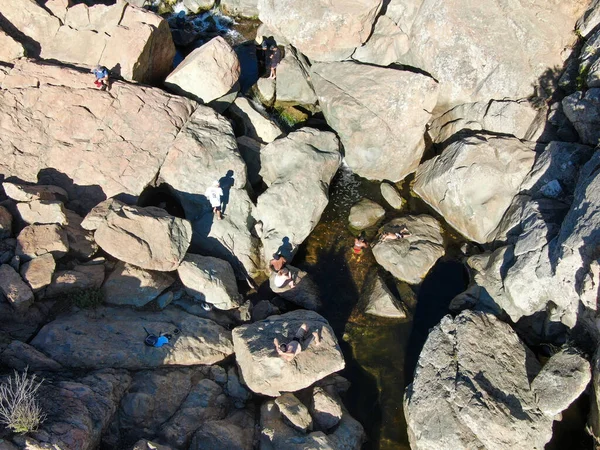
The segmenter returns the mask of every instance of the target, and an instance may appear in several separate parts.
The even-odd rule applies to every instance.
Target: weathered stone
[[[52,279],[56,266],[54,258],[50,253],[46,253],[37,257],[26,263],[21,267],[20,272],[22,277],[29,285],[34,292],[37,292],[49,285],[52,281]]]
[[[403,238],[388,240],[381,240],[375,244],[372,251],[378,263],[400,280],[413,284],[419,284],[437,260],[445,254],[441,225],[437,220],[430,216],[424,215],[408,216],[393,220],[382,227],[381,233],[390,232],[399,232],[402,227],[406,226],[411,234]]]
[[[24,282],[16,271],[9,264],[0,265],[0,290],[11,306],[17,309],[26,309],[33,303],[34,299],[33,293],[30,287]]]
[[[461,139],[445,148],[442,154],[431,159],[420,165],[415,176],[413,191],[442,215],[446,221],[462,234],[470,239],[480,243],[494,241],[496,229],[515,195],[519,193],[521,184],[532,167],[536,156],[533,144],[521,142],[519,139],[479,135]]]
[[[8,346],[0,355],[0,361],[7,366],[19,371],[23,371],[28,369],[35,372],[40,371],[58,371],[64,369],[61,365],[52,359],[48,357],[31,346],[18,340],[13,340]]]
[[[64,201],[68,200],[68,195],[66,191],[58,186],[46,185],[27,185],[11,183],[5,181],[2,184],[5,194],[10,198],[18,202],[29,202],[37,200],[58,201]]]
[[[600,123],[600,88],[592,88],[584,92],[578,91],[566,97],[562,100],[562,105],[564,113],[576,129],[582,143],[595,146],[600,142],[600,134],[598,130]]]
[[[436,103],[438,86],[434,79],[418,73],[359,64],[351,62],[314,64],[311,69],[311,79],[327,122],[338,133],[346,151],[345,160],[353,171],[359,175],[371,179],[386,179],[397,182],[417,168],[425,148],[424,137],[425,126]]]
[[[147,439],[142,439],[137,442],[134,445],[131,450],[174,450],[172,447],[165,445],[158,444],[154,442],[146,440]]]
[[[257,80],[256,86],[256,92],[260,101],[263,105],[272,106],[275,100],[275,96],[276,90],[275,91],[276,84],[276,80],[269,78],[262,77]],[[278,73],[280,68],[280,64],[278,67]]]
[[[290,0],[258,0],[259,19],[270,28],[283,36],[311,60],[324,61],[335,61],[345,59],[351,55],[354,49],[366,41],[369,36],[376,17],[382,5],[381,0],[367,0],[360,2],[337,1],[333,3],[320,0],[309,4]]]
[[[312,390],[311,402],[309,406],[310,412],[318,428],[319,429],[325,431],[331,429],[339,423],[342,417],[343,413],[342,405],[339,397],[332,395],[324,389],[320,387],[314,387]]]
[[[53,278],[52,282],[46,289],[45,296],[50,297],[56,297],[73,292],[99,289],[104,281],[105,275],[104,264],[99,265],[78,265],[70,270],[60,270],[55,272]]]
[[[275,402],[283,416],[292,427],[300,431],[305,432],[312,430],[313,422],[307,407],[303,404],[291,393],[285,393],[276,399]]]
[[[387,66],[399,60],[409,49],[409,38],[393,20],[385,15],[378,17],[371,35],[366,43],[357,49],[352,55],[352,59],[367,63],[383,66]]]
[[[110,304],[121,305],[130,305],[138,307],[144,306],[156,298],[175,281],[175,277],[168,273],[153,271],[148,271],[124,262],[119,261],[102,286],[105,302]]]
[[[217,421],[212,420],[204,423],[196,433],[189,448],[191,450],[219,450],[223,449],[236,450],[252,450],[254,446],[255,414],[252,410],[240,410],[235,412],[223,420]]]
[[[17,255],[24,256],[32,258],[47,253],[51,253],[56,260],[65,255],[69,251],[67,235],[64,230],[56,224],[44,225],[33,224],[25,227],[19,234],[17,238],[17,246],[16,251]]]
[[[120,211],[112,211],[95,231],[94,238],[101,248],[116,258],[147,270],[170,271],[175,270],[183,259],[190,244],[192,233],[190,222],[170,215],[163,209],[155,207],[148,207],[144,208],[128,206],[123,206]]]
[[[92,208],[90,212],[86,215],[81,223],[82,228],[89,231],[94,231],[103,224],[108,216],[113,212],[118,213],[126,205],[122,202],[113,198],[110,198],[101,202]]]
[[[216,0],[183,0],[183,5],[192,13],[197,13],[206,10],[210,10],[213,6]]]
[[[402,319],[407,318],[407,311],[405,307],[392,293],[386,285],[381,276],[374,272],[367,283],[365,283],[361,297],[365,305],[364,312],[375,316]]]
[[[279,288],[275,283],[276,272],[271,272],[269,279],[269,286],[272,291],[287,300],[306,309],[313,310],[319,310],[322,305],[318,287],[307,273],[287,263],[286,268],[288,268],[295,283],[293,287],[288,282]]]
[[[317,98],[313,89],[308,80],[310,68],[302,56],[291,46],[285,47],[285,56],[281,62],[277,67],[276,88],[276,92],[277,102],[289,102],[306,105],[313,105],[317,103]]]
[[[10,238],[12,234],[12,216],[8,210],[4,207],[0,205],[0,239]]]
[[[385,183],[381,183],[380,188],[382,196],[391,207],[397,210],[401,210],[406,202],[401,196],[400,194],[394,186],[388,183],[384,182]]]
[[[563,350],[551,357],[531,384],[531,389],[535,392],[538,408],[548,416],[553,417],[569,407],[581,394],[586,388],[590,381],[592,376],[589,362],[577,353]]]
[[[228,262],[217,258],[191,254],[187,254],[181,263],[177,270],[179,277],[184,285],[188,294],[200,301],[204,301],[221,310],[228,310],[236,308],[241,305],[242,297],[238,291],[235,275],[231,266]]]
[[[234,352],[230,332],[210,320],[202,319],[177,309],[166,309],[160,312],[139,312],[123,309],[99,308],[93,312],[83,311],[68,316],[64,316],[44,326],[30,344],[67,367],[80,368],[102,368],[111,367],[135,370],[174,365],[186,366],[190,365],[213,364],[222,360]],[[171,339],[168,345],[158,348],[144,346],[145,333],[144,326],[150,333],[171,332],[176,328],[181,331]]]
[[[272,316],[266,320],[238,327],[233,330],[233,339],[237,363],[243,380],[252,391],[265,395],[278,396],[283,392],[292,392],[309,386],[316,381],[344,367],[344,361],[335,336],[327,321],[315,312],[298,310],[279,316]],[[275,351],[273,340],[277,336],[282,343],[291,340],[303,323],[307,323],[309,332],[318,331],[321,341],[318,346],[313,342],[290,362],[285,361]]]
[[[17,203],[16,207],[23,221],[28,224],[51,224],[55,223],[60,225],[64,225],[68,222],[62,202],[52,201],[43,201],[35,200],[28,203]]]
[[[282,133],[278,126],[270,119],[255,109],[250,101],[244,97],[238,97],[228,111],[235,121],[240,125],[244,135],[261,142],[266,143],[270,143],[279,137]]]
[[[208,103],[213,100],[217,99],[228,93],[238,81],[240,73],[240,67],[238,57],[229,44],[221,37],[215,37],[207,43],[190,53],[165,80],[165,86],[169,89],[178,94],[187,96],[203,103]]]
[[[552,436],[552,419],[544,415],[537,407],[529,380],[535,365],[539,371],[539,364],[530,350],[526,348],[510,326],[499,321],[495,316],[465,311],[455,319],[447,316],[431,331],[421,353],[412,384],[408,386],[405,394],[404,409],[408,424],[408,434],[412,449],[467,449],[480,448],[509,449],[542,449]]]
[[[8,35],[0,28],[0,61],[8,62],[9,63],[21,57],[25,56],[25,51],[23,47],[20,43],[16,41]]]
[[[230,13],[244,17],[248,17],[253,18],[258,17],[259,12],[258,7],[258,0],[220,0],[220,6]]]
[[[383,207],[371,200],[364,198],[350,208],[350,214],[348,219],[350,226],[356,229],[361,230],[368,228],[377,224],[381,218],[385,217],[385,211]]]
[[[65,211],[67,222],[64,228],[66,232],[69,244],[69,253],[75,257],[81,259],[89,259],[97,252],[98,246],[94,240],[93,233],[84,229],[81,225],[83,218],[74,212],[67,209]]]
[[[260,142],[245,136],[242,136],[236,139],[239,151],[246,164],[248,180],[252,186],[258,185],[262,180],[260,173],[261,166],[260,153],[263,146]]]
[[[233,366],[228,369],[227,374],[227,383],[225,387],[227,395],[234,400],[235,408],[242,408],[245,404],[252,396],[248,389],[243,385],[242,385],[238,375],[237,367]]]

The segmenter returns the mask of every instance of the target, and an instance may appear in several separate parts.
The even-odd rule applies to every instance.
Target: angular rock
[[[313,387],[311,401],[309,408],[311,414],[314,419],[315,423],[319,429],[325,431],[331,429],[339,423],[343,415],[343,408],[339,397],[331,394],[326,390],[320,387]]]
[[[103,368],[110,367],[137,370],[173,365],[185,366],[190,365],[213,364],[222,360],[234,352],[230,332],[210,320],[202,319],[177,309],[169,309],[159,312],[138,312],[129,310],[109,308],[99,308],[94,312],[82,311],[68,316],[64,316],[44,326],[30,344],[66,367],[77,368]],[[145,333],[144,326],[150,333],[171,332],[176,328],[181,332],[170,340],[169,344],[159,348],[144,346]]]
[[[95,240],[102,249],[116,258],[147,270],[170,271],[175,270],[183,259],[191,241],[192,233],[190,222],[170,215],[165,210],[155,207],[142,207],[123,206],[120,211],[111,212],[95,231],[94,236]]]
[[[510,327],[491,315],[466,311],[454,320],[448,315],[431,331],[421,353],[412,384],[408,386],[405,394],[404,409],[407,420],[409,440],[412,449],[467,449],[480,448],[509,449],[542,449],[552,436],[552,419],[547,417],[537,408],[528,377],[536,364],[539,371],[539,363]]]
[[[0,355],[0,361],[8,367],[12,368],[19,371],[23,371],[29,369],[34,372],[41,371],[59,371],[63,369],[61,365],[52,359],[48,357],[31,346],[18,340],[13,340],[8,346]]]
[[[406,202],[401,196],[395,187],[389,183],[383,182],[380,186],[381,193],[383,197],[389,205],[393,208],[397,210],[401,210]]]
[[[7,34],[0,28],[0,61],[9,63],[15,60],[25,56],[25,51],[23,47],[20,43],[16,41]]]
[[[55,223],[60,225],[64,225],[68,222],[62,202],[52,201],[41,201],[35,200],[28,203],[17,203],[16,207],[23,221],[28,224],[51,224]]]
[[[23,264],[20,270],[21,275],[25,281],[29,284],[34,293],[39,291],[51,284],[56,265],[54,258],[49,252],[33,259],[30,261]]]
[[[262,180],[260,173],[261,166],[260,153],[263,146],[260,142],[245,136],[242,136],[236,139],[239,151],[246,164],[248,180],[252,186],[259,184]]]
[[[214,0],[183,0],[183,5],[192,13],[197,13],[203,10],[210,10],[213,6],[215,2]]]
[[[256,208],[253,215],[256,220],[262,222],[262,235],[264,260],[269,261],[285,239],[294,247],[303,242],[317,224],[328,202],[328,187],[341,162],[341,156],[339,152],[339,142],[333,133],[320,131],[310,128],[303,128],[264,147],[261,151],[261,175],[264,181],[269,187],[258,199]]]
[[[335,336],[327,321],[315,312],[298,310],[279,316],[272,316],[266,320],[238,327],[233,330],[233,339],[237,364],[244,382],[254,392],[275,397],[281,395],[281,392],[293,392],[306,387],[332,373],[342,369],[345,364]],[[289,342],[303,323],[307,324],[310,332],[317,330],[321,339],[320,345],[316,346],[312,343],[290,362],[285,361],[275,351],[273,339],[278,337],[281,342]]]
[[[339,135],[346,151],[345,160],[353,171],[359,175],[371,179],[398,181],[416,169],[425,149],[424,136],[425,126],[437,101],[438,84],[434,79],[418,73],[358,64],[351,62],[340,63],[316,64],[311,67],[311,79],[327,122]]]
[[[570,406],[582,393],[590,382],[592,376],[589,362],[577,353],[563,350],[551,357],[533,381],[531,387],[535,393],[539,409],[550,417],[554,417]]]
[[[226,12],[245,17],[253,18],[258,17],[259,12],[258,7],[258,0],[222,0],[219,5],[224,8]]]
[[[238,97],[229,109],[229,113],[238,124],[243,131],[243,135],[263,143],[270,143],[279,137],[282,133],[279,127],[270,119],[255,109],[250,101],[243,97]]]
[[[58,186],[46,185],[27,185],[11,183],[5,181],[2,184],[5,194],[10,198],[18,202],[29,202],[37,200],[58,201],[64,201],[68,200],[68,195],[66,191]]]
[[[576,130],[582,143],[595,146],[600,138],[600,134],[597,129],[600,123],[600,88],[592,88],[584,92],[578,91],[566,97],[562,100],[562,107],[565,114]]]
[[[222,37],[218,36],[190,53],[165,80],[165,86],[169,89],[178,94],[190,97],[202,103],[208,103],[223,96],[229,92],[238,81],[240,74],[240,64],[237,56],[231,47]]]
[[[55,272],[53,278],[52,282],[46,289],[45,296],[50,297],[56,297],[74,292],[98,289],[101,287],[105,277],[105,271],[103,263],[98,265],[78,265],[69,270],[60,270]]]
[[[191,254],[187,254],[177,270],[179,277],[184,285],[188,294],[196,299],[209,303],[218,309],[225,310],[235,309],[241,305],[242,297],[238,291],[235,275],[231,266],[228,262],[217,258]]]
[[[260,101],[263,105],[272,106],[275,100],[276,88],[276,81],[275,79],[260,77],[256,84],[256,92]],[[281,63],[278,67],[278,72],[280,71]]]
[[[393,20],[385,15],[378,17],[371,35],[366,43],[357,49],[352,55],[352,59],[366,63],[382,66],[387,66],[399,60],[409,49],[409,38]]]
[[[255,415],[253,410],[241,410],[235,412],[223,420],[205,422],[199,430],[195,434],[190,446],[190,450],[219,450],[223,449],[236,450],[252,450],[254,446]]]
[[[375,316],[399,319],[403,319],[407,318],[407,309],[391,292],[380,275],[373,273],[369,280],[364,286],[361,297],[365,303],[365,307],[364,312]]]
[[[16,271],[9,264],[0,265],[0,290],[10,305],[17,309],[23,310],[28,308],[33,303],[34,299],[33,293],[30,287],[24,282]]]
[[[439,258],[445,254],[441,225],[437,220],[430,216],[424,215],[408,216],[392,220],[383,227],[381,232],[397,232],[405,225],[411,234],[403,238],[376,242],[372,250],[374,257],[381,266],[397,278],[411,284],[419,284]]]
[[[228,368],[227,375],[227,383],[225,387],[227,395],[234,400],[234,405],[238,408],[242,408],[245,404],[252,396],[249,390],[245,386],[241,384],[238,374],[237,368],[235,366]]]
[[[279,410],[288,423],[294,428],[305,433],[308,431],[312,430],[313,422],[307,407],[303,404],[291,393],[286,393],[275,399],[275,403],[279,409]]]
[[[17,240],[16,255],[25,256],[31,258],[42,255],[46,253],[51,253],[56,260],[65,255],[69,251],[67,234],[61,227],[56,224],[43,225],[33,224],[25,227],[18,235]]]
[[[272,272],[269,278],[269,286],[272,291],[287,300],[306,309],[313,310],[319,310],[322,305],[318,287],[306,272],[288,264],[285,266],[289,269],[294,281],[294,288],[287,284],[281,287],[275,286],[275,279],[276,273]]]
[[[12,234],[12,216],[8,210],[4,207],[0,205],[0,239],[10,238]]]
[[[168,273],[153,271],[148,271],[127,263],[119,261],[102,286],[105,302],[110,304],[119,305],[131,305],[137,307],[143,306],[155,299],[166,289],[174,283],[175,277]]]
[[[533,144],[521,142],[519,139],[479,135],[464,138],[446,147],[442,154],[431,159],[420,165],[415,176],[413,190],[426,202],[442,215],[446,221],[462,234],[475,242],[481,243],[492,242],[495,238],[495,231],[515,195],[519,193],[521,184],[532,167],[536,156]]]
[[[106,219],[112,212],[119,213],[126,204],[113,198],[110,198],[99,203],[91,209],[91,210],[84,218],[80,225],[85,230],[94,231],[100,227],[104,223]]]
[[[277,102],[290,102],[305,105],[315,105],[317,102],[317,97],[311,85],[308,80],[310,76],[310,68],[301,54],[300,54],[291,46],[285,47],[285,56],[277,68],[276,87],[276,92]]]
[[[354,2],[339,2],[333,3],[321,0],[309,4],[290,0],[258,0],[259,19],[276,33],[281,35],[310,59],[320,61],[337,61],[345,59],[351,55],[354,49],[366,41],[369,36],[376,17],[382,5],[381,0],[366,0],[358,3]]]
[[[132,448],[132,450],[173,450],[173,448],[169,446],[158,444],[154,442],[146,440],[147,439],[142,439],[137,442],[136,442]]]
[[[364,198],[350,208],[350,214],[348,219],[350,226],[356,229],[361,230],[368,228],[377,224],[379,220],[385,216],[385,209],[375,202],[368,199]]]
[[[69,244],[69,253],[79,259],[89,259],[97,252],[98,246],[94,240],[93,233],[84,229],[81,225],[83,218],[74,212],[67,209],[65,211],[67,222],[64,228],[66,232]]]

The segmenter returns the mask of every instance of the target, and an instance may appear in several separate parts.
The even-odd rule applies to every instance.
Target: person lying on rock
[[[382,241],[401,239],[410,236],[411,234],[407,228],[406,226],[402,226],[400,230],[397,232],[391,232],[393,231],[382,233],[382,234],[379,240]]]
[[[102,90],[110,89],[109,72],[105,66],[98,65],[90,71],[95,75],[95,79],[94,84]]]
[[[298,330],[292,340],[292,341],[286,344],[280,344],[277,338],[273,340],[277,354],[286,361],[292,361],[303,349],[303,346],[305,351],[314,340],[316,346],[320,345],[321,341],[317,332],[318,331],[314,331],[309,335],[307,323],[303,323]]]
[[[285,287],[287,284],[291,288],[295,287],[295,283],[294,278],[291,272],[287,267],[282,267],[276,274],[274,278],[274,283],[276,287],[281,288]]]
[[[281,60],[281,51],[276,45],[272,45],[270,48],[269,62],[270,74],[269,79],[276,79],[276,69]]]
[[[219,181],[214,181],[212,185],[206,190],[205,195],[209,201],[213,210],[214,215],[216,215],[217,219],[220,220],[222,219],[221,208],[221,201],[223,194],[223,190],[221,189]]]

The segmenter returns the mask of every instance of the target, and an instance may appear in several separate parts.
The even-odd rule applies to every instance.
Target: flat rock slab
[[[6,182],[2,182],[2,186],[7,197],[19,202],[29,202],[37,200],[45,200],[49,201],[58,200],[68,200],[68,195],[66,191],[58,186],[48,185],[26,185]]]
[[[124,262],[118,262],[115,268],[106,280],[102,287],[106,303],[117,305],[132,305],[137,307],[141,307],[155,299],[166,289],[174,283],[175,277],[168,273],[153,271],[148,271]]]
[[[244,381],[253,392],[274,397],[280,396],[282,392],[293,392],[307,387],[328,375],[344,368],[345,363],[334,333],[326,320],[316,312],[298,310],[279,316],[272,316],[264,320],[248,325],[241,326],[233,330],[233,340],[237,363]],[[310,333],[317,330],[321,339],[320,345],[316,346],[314,341],[291,361],[286,361],[279,356],[275,350],[273,340],[277,337],[281,343],[290,342],[303,323],[307,323]]]
[[[69,249],[67,234],[63,228],[56,224],[34,224],[25,227],[18,235],[17,240],[16,254],[22,256],[33,258],[47,253],[51,253],[55,259],[58,259],[66,254]]]
[[[378,263],[400,280],[413,284],[419,284],[437,260],[445,254],[441,225],[437,220],[430,216],[424,215],[408,216],[392,220],[383,227],[381,232],[399,232],[402,226],[406,226],[411,234],[404,238],[377,242],[373,248],[373,254]]]
[[[91,369],[112,367],[135,370],[174,365],[209,365],[220,361],[233,353],[231,333],[210,320],[202,319],[177,309],[153,313],[111,308],[100,308],[93,311],[85,311],[62,317],[44,326],[30,344],[66,367]],[[146,335],[145,327],[150,333],[171,332],[176,328],[180,330],[180,334],[176,336],[165,346],[158,348],[146,346],[144,342]]]
[[[23,221],[28,224],[51,224],[55,223],[61,225],[65,225],[67,222],[67,217],[62,202],[54,201],[46,201],[34,200],[27,203],[18,203],[16,206]]]

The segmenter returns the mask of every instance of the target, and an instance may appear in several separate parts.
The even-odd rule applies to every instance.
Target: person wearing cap
[[[104,66],[98,65],[90,71],[95,75],[96,80],[93,83],[102,90],[110,89],[109,78],[109,70]]]
[[[281,60],[281,51],[276,45],[272,45],[270,48],[269,62],[270,74],[269,79],[276,79],[276,69]]]
[[[214,181],[212,185],[206,190],[205,195],[209,201],[213,210],[213,212],[216,216],[218,220],[222,220],[221,207],[221,201],[223,194],[223,190],[221,189],[219,181]]]

